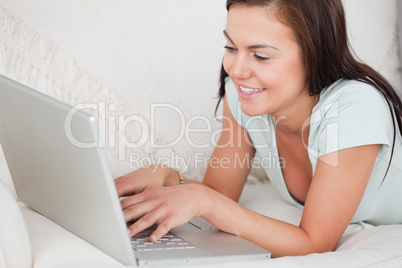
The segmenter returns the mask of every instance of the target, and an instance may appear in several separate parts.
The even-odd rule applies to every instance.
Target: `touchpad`
[[[193,219],[192,219],[189,223],[202,230],[215,229],[217,228],[209,222],[205,219],[201,217],[197,217]]]

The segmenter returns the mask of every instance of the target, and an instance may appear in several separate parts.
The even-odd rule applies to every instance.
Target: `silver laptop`
[[[95,117],[81,110],[75,109],[70,106],[0,75],[0,141],[19,199],[31,208],[90,243],[125,265],[139,266],[146,265],[172,265],[198,263],[213,263],[225,261],[267,259],[271,256],[269,252],[239,237],[221,231],[202,218],[198,218],[180,227],[175,228],[158,243],[150,243],[145,233],[130,239],[104,149],[99,137],[97,121]]]

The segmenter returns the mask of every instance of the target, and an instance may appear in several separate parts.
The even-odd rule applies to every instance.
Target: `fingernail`
[[[150,237],[150,241],[155,241],[156,239],[156,235],[151,235]]]
[[[129,229],[127,229],[128,233],[129,236],[131,234],[131,230]]]

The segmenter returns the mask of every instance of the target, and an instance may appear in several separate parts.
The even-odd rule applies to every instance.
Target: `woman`
[[[158,227],[150,237],[150,241],[157,241],[171,229],[200,215],[222,230],[242,237],[272,252],[272,256],[299,255],[332,251],[350,222],[366,221],[376,224],[389,224],[402,223],[402,194],[402,144],[401,101],[389,83],[371,68],[356,61],[348,48],[344,11],[341,0],[227,0],[227,24],[224,33],[227,42],[221,77],[220,97],[223,101],[223,131],[212,157],[216,159],[229,158],[230,167],[220,168],[210,165],[202,183],[182,178],[179,172],[160,166],[152,166],[137,170],[115,180],[119,196],[130,196],[121,202],[126,221],[137,220],[129,229],[132,236],[158,222]],[[286,200],[304,210],[300,224],[296,226],[267,217],[246,209],[237,203],[250,169],[236,164],[236,159],[252,158],[257,150],[262,157],[269,155],[281,156],[282,167],[266,168],[269,179]]]

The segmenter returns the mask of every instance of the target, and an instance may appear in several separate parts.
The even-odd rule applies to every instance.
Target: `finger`
[[[144,202],[144,201],[149,199],[153,199],[154,197],[153,193],[149,192],[145,192],[130,196],[121,200],[120,203],[123,210],[124,210],[131,206]]]
[[[116,184],[120,183],[125,180],[127,180],[129,174],[130,175],[132,174],[130,173],[123,175],[118,177],[114,179],[114,183]]]
[[[172,229],[178,226],[175,226],[173,221],[172,218],[173,217],[166,217],[165,219],[160,221],[160,222],[155,230],[149,237],[150,242],[155,242],[162,238],[164,236]]]
[[[117,181],[117,178],[115,181],[115,185],[117,192],[118,196],[120,197],[127,196],[129,194],[130,190],[130,186],[122,180]]]
[[[157,195],[152,192],[148,192],[146,193],[142,193],[138,195],[127,198],[121,201],[123,204],[123,214],[126,222],[130,222],[130,221],[138,219],[151,212],[161,207],[163,203],[163,198]]]
[[[123,178],[125,176],[121,176],[119,177],[114,179],[115,184],[119,183]]]
[[[129,236],[131,237],[148,228],[152,226],[157,222],[161,221],[163,217],[164,213],[161,209],[158,209],[146,214],[140,218],[133,224],[128,228],[130,232]]]
[[[141,183],[140,185],[137,181],[131,180],[125,180],[123,179],[116,183],[115,184],[118,196],[121,197],[130,195],[135,194],[139,192],[141,192]]]
[[[134,205],[129,207],[123,211],[123,215],[125,220],[125,222],[130,222],[140,218],[150,211],[149,210],[143,206],[138,205]]]

